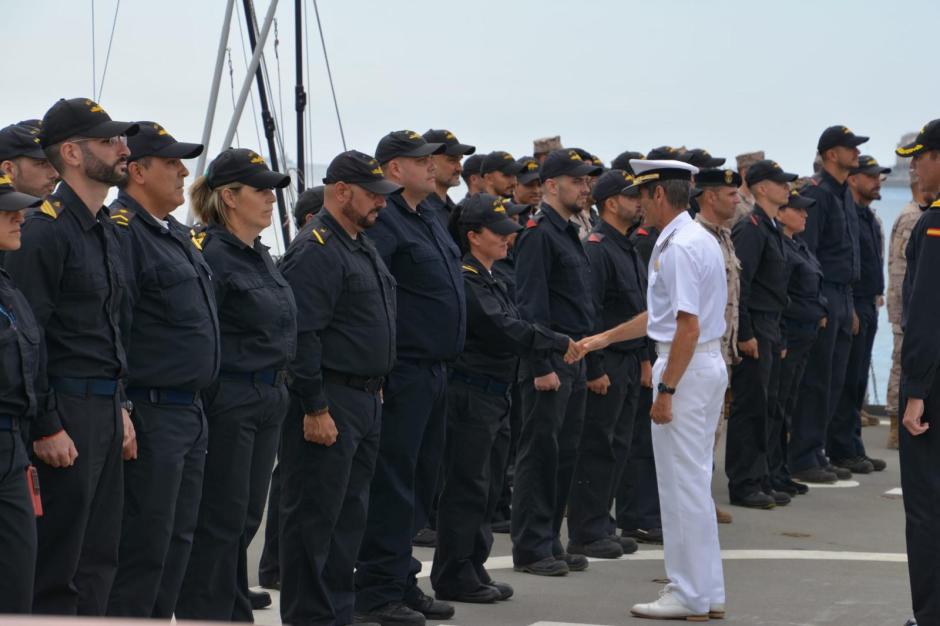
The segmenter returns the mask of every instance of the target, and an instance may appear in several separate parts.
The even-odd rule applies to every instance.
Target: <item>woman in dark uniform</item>
[[[291,289],[274,264],[259,235],[271,225],[275,199],[272,189],[288,186],[290,177],[270,170],[259,155],[247,149],[227,149],[209,164],[206,175],[198,178],[190,189],[192,209],[206,230],[193,235],[212,271],[220,320],[221,366],[218,382],[204,394],[209,432],[208,452],[202,500],[188,568],[175,615],[179,618],[252,622],[252,607],[248,596],[246,550],[260,523],[278,444],[280,426],[288,404],[285,371],[296,350],[296,306]]]
[[[4,270],[0,268],[0,572],[0,613],[31,613],[37,546],[36,524],[30,484],[37,477],[29,465],[22,429],[26,426],[26,421],[37,416],[37,399],[36,386],[40,357],[40,331],[28,303]],[[0,251],[20,249],[20,227],[24,220],[26,209],[41,204],[39,198],[15,191],[9,178],[4,176],[0,178]],[[69,465],[75,458],[64,460]]]
[[[505,286],[493,273],[494,262],[507,256],[509,238],[523,228],[506,215],[518,208],[503,199],[489,194],[477,194],[464,201],[460,217],[460,244],[465,254],[462,263],[468,315],[466,346],[449,371],[447,394],[447,435],[443,469],[444,481],[438,512],[438,543],[430,578],[438,599],[482,603],[508,599],[514,591],[508,584],[493,582],[484,566],[493,542],[490,523],[502,486],[502,478],[509,450],[511,390],[516,378],[519,357],[578,350],[568,337],[522,319]]]

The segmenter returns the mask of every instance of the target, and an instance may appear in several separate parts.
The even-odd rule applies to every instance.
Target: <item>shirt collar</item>
[[[253,247],[248,245],[222,225],[214,223],[208,226],[207,231],[209,233],[230,245],[240,249],[245,249],[253,252],[257,252],[262,249],[267,249],[261,242],[260,236],[255,239]]]
[[[484,280],[490,282],[494,280],[494,278],[491,271],[486,269],[470,252],[466,252],[462,258],[462,264],[468,266],[475,268],[480,276],[484,277]]]
[[[328,228],[348,249],[354,251],[363,248],[362,239],[362,232],[356,240],[350,236],[326,209],[320,211],[315,219]]]
[[[98,223],[97,214],[93,215],[85,203],[63,179],[53,194],[63,200],[63,204],[78,220],[83,230],[89,230]],[[102,206],[98,211],[104,211],[108,215],[107,209]]]
[[[617,229],[601,218],[594,230],[601,233],[606,237],[609,237],[622,246],[632,249],[634,247],[627,236],[627,235],[620,233]]]
[[[571,224],[570,220],[565,220],[555,209],[545,202],[543,201],[540,207],[540,211],[544,214],[547,220],[560,230],[564,230]]]
[[[155,228],[161,231],[168,231],[170,223],[171,215],[166,218],[166,226],[151,214],[131,195],[122,189],[118,194],[117,201],[126,208],[131,210],[150,227]]]
[[[661,243],[668,241],[672,235],[686,225],[692,222],[692,218],[684,209],[680,214],[671,221],[661,232],[657,241],[657,247],[661,247]]]
[[[826,170],[822,169],[819,174],[819,179],[820,185],[824,185],[832,188],[840,192],[844,191],[847,187],[847,181],[840,183]]]

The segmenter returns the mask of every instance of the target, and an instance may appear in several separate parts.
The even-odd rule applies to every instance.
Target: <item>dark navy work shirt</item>
[[[614,327],[632,318],[646,310],[647,275],[645,266],[639,254],[627,236],[622,234],[604,220],[600,220],[585,241],[585,247],[591,266],[590,294],[595,308],[595,323],[592,333],[599,333]],[[606,374],[603,364],[604,352],[608,350],[616,352],[627,352],[645,348],[647,340],[642,338],[612,344],[604,351],[592,352],[587,357],[587,379],[592,380]]]
[[[507,383],[515,383],[519,356],[547,358],[552,351],[566,352],[569,341],[568,337],[537,323],[533,324],[522,319],[517,307],[512,301],[503,282],[484,267],[475,257],[468,253],[464,256],[462,266],[467,298],[468,322],[466,346],[454,364],[454,369],[471,375],[495,379]]]
[[[904,333],[901,355],[902,376],[901,385],[903,394],[908,397],[925,399],[932,391],[940,359],[940,333],[937,328],[937,322],[940,317],[940,291],[937,287],[936,273],[940,263],[940,199],[927,209],[913,228],[906,250],[907,270],[903,286],[903,324]]]
[[[285,369],[296,353],[297,329],[297,310],[291,287],[274,265],[267,248],[258,237],[250,247],[221,225],[213,224],[208,227],[202,240],[203,255],[212,270],[220,325],[221,347],[221,372],[252,373]]]
[[[15,418],[35,418],[40,397],[36,387],[39,376],[41,355],[40,330],[32,311],[24,296],[14,285],[8,273],[0,268],[0,416]]]
[[[793,238],[785,237],[784,241],[789,272],[788,289],[789,303],[784,313],[784,324],[787,330],[787,336],[815,334],[821,319],[827,315],[827,302],[821,291],[822,279],[822,271],[819,263],[804,241]]]
[[[816,256],[822,268],[824,280],[841,285],[850,285],[858,280],[860,270],[858,226],[858,220],[854,200],[846,183],[839,183],[824,169],[813,182],[800,190],[801,195],[815,199],[817,203],[808,209],[806,230],[797,236],[807,243],[808,247]]]
[[[884,295],[885,282],[884,277],[884,235],[880,224],[871,208],[867,206],[856,205],[859,233],[860,272],[858,280],[853,286],[853,296],[857,299],[873,300],[877,296]]]
[[[538,213],[529,220],[525,230],[520,233],[515,246],[517,302],[524,319],[535,322],[579,340],[594,329],[594,306],[590,298],[585,296],[590,287],[590,267],[587,255],[579,239],[577,226],[559,215],[551,206],[543,202]],[[553,371],[550,361],[546,359],[537,359],[532,363],[535,376],[547,375]]]
[[[738,342],[751,340],[755,333],[752,317],[753,312],[781,315],[788,305],[788,268],[785,255],[782,227],[774,222],[760,206],[756,205],[750,214],[739,221],[731,228],[735,253],[741,264]]]
[[[217,376],[220,363],[219,326],[210,268],[194,243],[190,231],[169,214],[162,224],[124,190],[110,207],[112,221],[117,225],[124,251],[124,264],[127,279],[126,312],[123,322],[128,353],[128,387],[169,388],[199,391],[209,386]]]
[[[422,201],[416,211],[410,208],[399,192],[386,197],[387,205],[380,213],[376,224],[366,232],[397,282],[397,350],[399,358],[451,361],[462,351],[466,330],[466,313],[463,281],[460,270],[460,252],[435,213]]]
[[[64,180],[43,205],[29,214],[22,228],[22,247],[5,255],[6,269],[28,301],[43,332],[47,355],[48,376],[115,380],[124,379],[126,372],[126,355],[122,340],[120,323],[125,281],[116,229],[105,207],[99,207],[93,214]],[[40,437],[57,432],[63,428],[56,412],[50,408],[50,415],[41,417],[33,433]],[[45,389],[46,382],[40,381],[41,388]]]
[[[424,202],[434,213],[440,222],[446,232],[450,232],[450,220],[454,210],[457,206],[448,195],[442,200],[437,193],[431,193]]]
[[[298,307],[298,353],[290,367],[291,375],[290,390],[299,397],[304,411],[310,413],[328,407],[328,400],[323,391],[323,370],[368,378],[386,376],[395,364],[396,297],[395,282],[371,241],[361,234],[354,240],[325,209],[312,219],[295,237],[278,267],[293,289]]]

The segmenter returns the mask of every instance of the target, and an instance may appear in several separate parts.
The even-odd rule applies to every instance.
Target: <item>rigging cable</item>
[[[226,50],[228,57],[228,64],[230,81],[233,112],[236,107],[234,80],[234,73],[230,46]],[[237,127],[235,130],[235,139],[237,148],[241,148],[240,140]]]
[[[95,41],[96,37],[95,32],[95,0],[91,0],[91,41],[93,85],[92,92],[90,93],[95,94],[97,91],[97,87],[96,83],[97,79],[96,62],[96,56]]]
[[[117,0],[111,29],[103,71],[96,100],[100,102],[109,65],[109,60],[116,28],[116,24],[118,16],[121,0]]]
[[[317,0],[313,0],[314,9],[322,47],[333,100],[334,106],[344,151],[348,149],[347,148],[342,123],[331,70],[322,26],[318,9]]]

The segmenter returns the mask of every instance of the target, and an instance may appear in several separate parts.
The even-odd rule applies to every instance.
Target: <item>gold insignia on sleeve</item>
[[[193,244],[198,250],[203,251],[203,243],[206,235],[205,231],[198,232],[194,229],[191,229],[190,233],[191,235],[191,240]]]

